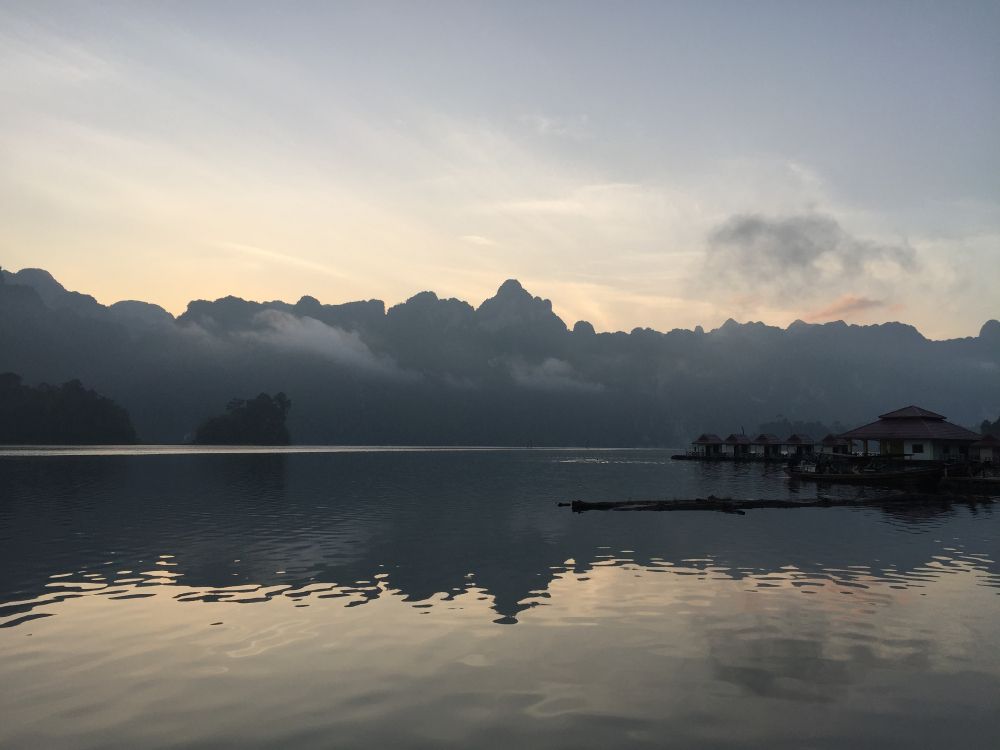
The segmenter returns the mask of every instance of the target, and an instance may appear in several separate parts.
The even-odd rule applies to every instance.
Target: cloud
[[[500,212],[516,214],[546,214],[574,216],[587,214],[586,204],[578,200],[556,198],[552,199],[531,199],[499,202],[495,208]]]
[[[346,275],[326,265],[283,253],[241,243],[225,242],[215,243],[219,248],[290,266],[318,272],[338,277],[346,277]]]
[[[464,235],[459,238],[468,243],[483,246],[492,247],[497,245],[496,242],[486,237],[478,235]]]
[[[526,114],[517,118],[520,122],[530,128],[537,134],[541,136],[551,136],[567,138],[574,140],[583,140],[589,138],[592,133],[588,115],[560,116],[537,114]]]
[[[601,384],[587,382],[579,378],[572,365],[566,361],[549,357],[539,364],[533,366],[523,362],[515,362],[511,364],[511,373],[515,383],[524,387],[549,391],[599,392],[604,389]]]
[[[916,253],[907,245],[887,245],[857,238],[845,231],[835,219],[826,215],[813,213],[777,218],[754,214],[733,216],[711,231],[708,238],[706,264],[710,282],[753,290],[756,296],[765,298],[806,299],[815,297],[818,292],[850,286],[896,280],[917,270]]]
[[[822,321],[852,317],[860,313],[889,307],[885,301],[847,294],[839,298],[829,305],[807,314],[804,320],[811,321]]]
[[[245,339],[254,340],[281,350],[314,354],[338,364],[388,375],[402,375],[392,359],[375,355],[356,332],[350,332],[326,324],[309,316],[299,317],[278,310],[268,309],[254,315],[254,322],[260,328],[242,334]]]
[[[541,286],[580,282],[579,306],[600,328],[706,326],[747,312],[779,324],[844,295],[905,300],[915,322],[942,335],[968,329],[990,314],[991,290],[997,286],[995,203],[980,196],[891,215],[902,203],[898,197],[862,206],[845,200],[844,184],[827,182],[826,162],[803,150],[797,162],[769,149],[690,150],[694,142],[568,108],[553,114],[521,101],[492,117],[479,110],[440,110],[425,97],[395,98],[390,112],[349,86],[330,86],[323,66],[244,43],[222,29],[192,35],[172,23],[139,23],[130,13],[100,20],[100,33],[84,33],[71,13],[38,25],[30,13],[11,10],[0,25],[0,90],[7,91],[12,115],[0,134],[0,194],[15,196],[0,209],[12,263],[43,264],[75,278],[102,299],[142,296],[143,285],[155,289],[156,301],[179,313],[191,295],[210,299],[230,292],[257,299],[308,293],[345,299],[364,294],[404,300],[415,288],[445,288],[449,295],[480,299],[507,276],[536,278]],[[900,280],[900,264],[890,256],[868,262],[869,280],[855,284],[837,272],[842,256],[827,252],[800,269],[789,259],[731,265],[726,242],[754,245],[730,226],[707,267],[716,284],[701,283],[706,240],[733,218],[793,217],[820,210],[834,215],[861,238],[905,230],[922,258],[920,277],[893,291],[883,279]],[[254,244],[204,254],[205,241],[242,239]],[[582,148],[624,126],[630,136],[595,148]],[[160,51],[148,65],[134,65],[139,48]],[[953,259],[959,244],[987,258]],[[115,105],[98,114],[86,103],[98,100]],[[469,269],[487,281],[469,283]],[[75,262],[93,247],[90,263]],[[770,220],[772,229],[795,220]]]
[[[0,92],[30,96],[45,92],[59,91],[86,84],[118,79],[121,74],[118,66],[78,41],[40,32],[36,26],[5,14],[0,20],[0,79]]]

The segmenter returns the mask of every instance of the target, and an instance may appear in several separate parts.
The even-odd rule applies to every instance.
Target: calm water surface
[[[553,748],[666,747],[685,748],[1000,747],[1000,516],[990,507],[759,510],[740,516],[712,513],[571,513],[557,501],[731,495],[735,497],[815,497],[816,487],[794,485],[762,467],[670,462],[666,452],[557,450],[494,451],[304,450],[283,453],[140,449],[116,451],[8,451],[0,456],[0,748],[510,747]],[[854,497],[870,489],[823,489]]]

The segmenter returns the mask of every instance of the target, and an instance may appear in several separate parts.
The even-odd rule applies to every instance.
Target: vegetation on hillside
[[[72,380],[60,386],[44,384],[34,387],[23,384],[21,376],[13,373],[0,374],[0,444],[37,444],[60,445],[89,444],[129,444],[137,442],[136,434],[127,411],[113,401],[83,386],[79,380]]]

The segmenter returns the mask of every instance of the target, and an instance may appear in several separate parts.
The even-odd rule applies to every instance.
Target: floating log
[[[558,503],[563,507],[570,507],[572,512],[597,511],[712,511],[742,515],[750,509],[856,507],[943,505],[959,503],[972,504],[989,504],[1000,501],[999,497],[988,497],[960,494],[898,492],[871,498],[849,499],[822,497],[801,500],[773,498],[747,499],[720,498],[713,495],[703,498],[666,500],[589,501],[575,500],[569,503]]]
[[[789,456],[764,456],[756,454],[752,454],[739,456],[727,455],[674,454],[669,457],[673,460],[730,463],[788,463]]]

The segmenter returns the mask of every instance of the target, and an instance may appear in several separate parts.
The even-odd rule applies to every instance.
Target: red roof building
[[[840,437],[849,440],[862,442],[863,452],[867,453],[872,442],[878,443],[878,454],[910,457],[915,460],[948,460],[968,457],[970,446],[982,438],[979,434],[948,422],[944,416],[916,406],[909,406],[881,415],[877,421],[844,433]]]

